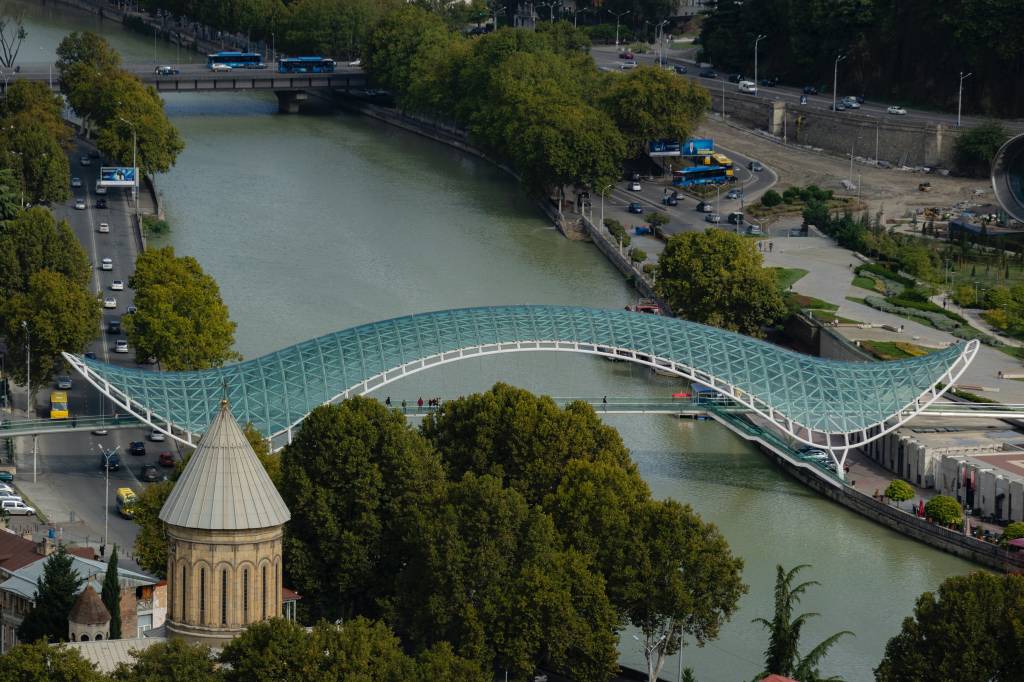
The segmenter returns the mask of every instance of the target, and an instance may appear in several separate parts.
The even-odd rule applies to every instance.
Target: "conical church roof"
[[[68,622],[84,625],[102,625],[111,621],[111,615],[100,597],[91,585],[87,585],[77,598],[69,614]]]
[[[259,529],[278,526],[289,520],[290,513],[231,412],[226,399],[191,457],[160,512],[159,518],[169,524],[192,529],[221,530]]]

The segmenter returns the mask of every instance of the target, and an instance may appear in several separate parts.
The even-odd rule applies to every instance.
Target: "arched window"
[[[98,633],[94,639],[98,641],[103,639],[103,635],[100,633]]]
[[[262,620],[267,620],[267,567],[265,564],[262,568],[261,580],[262,602]]]
[[[89,639],[88,635],[85,635],[83,634],[80,639],[80,641],[89,641]]]
[[[222,569],[221,594],[221,625],[227,625],[228,593],[228,569]]]
[[[249,572],[247,567],[243,571],[242,599],[243,611],[243,624],[249,624]]]
[[[187,618],[187,566],[182,566],[181,573],[181,620],[186,622]]]
[[[205,568],[200,568],[199,603],[199,618],[200,624],[206,625],[206,613],[205,609],[206,605],[206,593]]]

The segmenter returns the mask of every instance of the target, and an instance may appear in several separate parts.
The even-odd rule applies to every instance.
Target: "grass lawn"
[[[876,357],[882,360],[894,360],[905,359],[922,356],[932,352],[937,349],[927,348],[903,341],[893,342],[866,340],[861,340],[860,346]]]
[[[866,305],[865,299],[862,297],[845,296],[846,300],[859,304]]]
[[[858,275],[853,278],[852,285],[876,293],[882,293],[876,287],[876,280],[869,277]]]
[[[809,311],[815,319],[824,323],[831,323],[837,321],[841,324],[855,324],[857,325],[864,324],[860,321],[838,316],[833,312],[825,310],[811,309]]]
[[[801,309],[810,309],[832,311],[836,311],[839,306],[835,304],[813,297],[790,292],[786,297],[787,301],[793,302]]]
[[[809,273],[808,270],[800,268],[793,268],[773,267],[779,287],[784,291],[788,290],[793,284]]]

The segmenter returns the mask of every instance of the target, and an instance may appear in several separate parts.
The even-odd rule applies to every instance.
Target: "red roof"
[[[772,674],[759,681],[762,682],[797,682],[789,678],[776,674]]]
[[[10,572],[17,570],[39,559],[40,555],[36,551],[36,543],[32,540],[23,538],[17,534],[5,531],[0,531],[0,569]]]
[[[93,548],[86,546],[66,546],[67,552],[85,559],[96,560],[97,558],[97,554]]]
[[[298,593],[286,587],[282,587],[282,603],[283,603],[301,600],[302,596]]]

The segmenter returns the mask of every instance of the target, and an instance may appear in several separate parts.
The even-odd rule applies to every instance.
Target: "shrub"
[[[773,207],[782,203],[783,199],[775,190],[768,190],[761,196],[761,204],[766,207]]]
[[[908,288],[916,286],[916,281],[910,278],[900,274],[880,264],[875,263],[859,265],[856,271],[859,274],[866,271],[897,282]]]
[[[990,173],[991,163],[1000,147],[1009,139],[1009,135],[1000,123],[992,121],[984,123],[964,132],[957,137],[954,143],[953,155],[956,168],[960,173],[975,177],[985,177]]]
[[[647,256],[646,252],[639,248],[635,247],[629,251],[629,256],[631,261],[635,263],[640,263],[646,260]]]
[[[657,267],[655,263],[645,263],[642,267],[643,272],[648,275],[653,275],[656,271]]]
[[[644,217],[645,221],[650,224],[651,228],[656,232],[658,228],[668,223],[670,220],[669,216],[659,211],[650,211]]]
[[[165,234],[170,231],[169,223],[165,220],[158,219],[156,216],[147,215],[142,217],[142,226],[143,230],[147,236],[160,236]]]
[[[627,247],[631,244],[631,239],[626,230],[619,221],[612,219],[605,219],[605,225],[609,232],[617,242],[621,243],[623,247]]]
[[[898,503],[911,499],[915,496],[915,492],[912,486],[903,480],[897,479],[890,482],[884,493],[886,497]]]
[[[960,504],[952,497],[943,495],[939,495],[928,501],[925,505],[925,513],[926,517],[945,525],[953,525],[958,523],[962,520],[963,514]]]
[[[1024,537],[1024,522],[1018,521],[1009,524],[1005,529],[1001,537],[1001,544],[1006,545],[1010,540],[1017,539]]]

